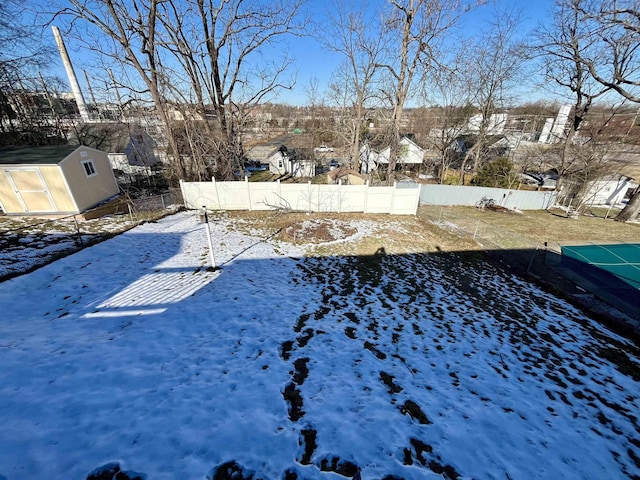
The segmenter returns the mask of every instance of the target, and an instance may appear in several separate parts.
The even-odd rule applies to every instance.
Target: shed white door
[[[26,212],[55,212],[57,210],[41,174],[38,169],[7,169],[5,172],[15,192],[17,198]]]

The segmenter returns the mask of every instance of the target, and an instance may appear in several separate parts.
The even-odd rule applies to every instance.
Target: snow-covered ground
[[[84,480],[96,467],[118,461],[123,469],[145,474],[149,480],[208,478],[220,464],[263,479],[345,479],[361,469],[363,479],[401,478],[530,479],[603,479],[636,478],[640,475],[639,350],[560,300],[485,263],[454,254],[424,254],[302,258],[302,248],[239,232],[230,219],[212,222],[217,271],[208,271],[205,229],[194,212],[184,212],[139,227],[31,273],[0,284],[0,478],[11,480],[55,478]],[[361,222],[353,225],[358,232],[369,228]]]

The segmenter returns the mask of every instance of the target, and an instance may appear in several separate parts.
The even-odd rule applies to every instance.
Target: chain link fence
[[[23,216],[18,217],[0,215],[0,281],[28,272],[89,246],[107,239],[132,228],[144,222],[154,220],[176,211],[182,207],[182,199],[179,188],[161,194],[137,198],[124,195],[113,201],[80,214],[54,218],[38,218]]]

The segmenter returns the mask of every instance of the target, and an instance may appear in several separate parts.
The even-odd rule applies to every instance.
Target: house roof
[[[145,133],[141,126],[121,123],[103,123],[99,124],[84,124],[72,140],[72,142],[80,144],[103,151],[107,153],[124,153],[127,146],[131,141],[131,136]]]
[[[270,157],[279,151],[284,147],[282,144],[269,144],[265,145],[259,145],[254,147],[246,153],[247,158],[254,161],[258,161],[266,163]]]
[[[368,145],[371,150],[380,152],[385,150],[390,149],[389,143],[387,142],[373,141],[375,142],[363,142],[363,146]],[[424,150],[424,147],[420,146],[415,140],[415,137],[411,136],[404,135],[400,138],[399,145],[413,144],[418,148]]]
[[[53,165],[58,164],[78,148],[78,146],[66,145],[57,145],[55,146],[30,146],[8,147],[0,148],[0,164],[5,165],[33,164],[48,165]]]

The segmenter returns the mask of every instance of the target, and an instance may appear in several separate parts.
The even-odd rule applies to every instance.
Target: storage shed
[[[0,207],[6,214],[13,215],[76,214],[80,213],[118,194],[119,189],[106,153],[84,146],[31,146],[27,147],[12,147],[0,149]]]

